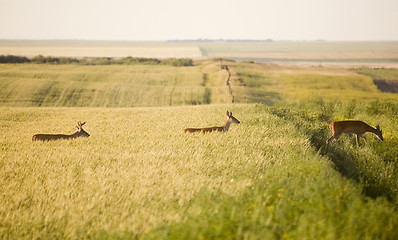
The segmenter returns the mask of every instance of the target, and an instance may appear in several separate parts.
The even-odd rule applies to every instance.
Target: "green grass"
[[[277,65],[261,64],[235,63],[230,63],[231,68],[236,71],[233,88],[236,90],[236,98],[238,102],[248,103],[253,102],[269,104],[274,104],[281,101],[294,102],[322,99],[326,101],[341,100],[350,100],[354,99],[361,100],[366,102],[378,99],[395,101],[398,95],[394,94],[381,92],[373,82],[372,78],[367,73],[356,70],[350,70],[316,67],[282,67]],[[384,71],[388,72],[391,78],[397,75],[392,69]],[[382,70],[374,70],[374,72],[381,74]],[[366,75],[356,74],[357,71]]]
[[[386,68],[375,69],[369,68],[360,68],[358,69],[353,69],[353,71],[358,72],[358,73],[372,77],[372,79],[394,80],[398,80],[398,69]]]
[[[379,92],[376,86],[373,84],[372,79],[362,76],[337,76],[331,75],[309,74],[281,74],[279,77],[285,86],[284,93],[288,99],[303,100],[310,98],[318,98],[327,100],[338,99],[342,96],[346,96],[350,99],[359,99],[370,98],[373,96],[378,95]]]

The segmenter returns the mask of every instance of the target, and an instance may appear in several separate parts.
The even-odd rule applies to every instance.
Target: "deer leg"
[[[336,134],[335,132],[328,140],[327,138],[326,145],[325,149],[324,154],[326,154],[328,147],[328,145],[331,143],[329,142],[336,141],[341,137],[342,133]]]
[[[365,137],[365,136],[357,134],[356,137],[357,146],[359,147],[359,142],[360,138],[362,138],[366,141],[364,142],[367,143],[367,141]]]
[[[365,140],[365,144],[367,142],[366,138],[362,135],[357,134],[356,137],[357,148],[358,146],[359,148],[359,142],[360,138],[363,138]]]
[[[327,152],[328,146],[330,142],[334,140],[335,136],[333,134],[331,137],[326,140],[326,144],[324,152],[325,155]]]
[[[334,140],[335,136],[333,134],[331,137],[326,140],[326,141],[327,146],[330,142]]]

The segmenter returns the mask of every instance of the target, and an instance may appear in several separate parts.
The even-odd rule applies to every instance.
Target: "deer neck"
[[[224,131],[228,131],[230,126],[232,122],[228,119],[223,126],[224,130]]]
[[[66,135],[70,138],[75,138],[79,137],[80,133],[81,132],[77,131],[76,132],[70,135]]]
[[[366,131],[369,132],[371,132],[375,134],[376,135],[378,135],[378,130],[377,129],[372,127],[368,125],[366,127]]]

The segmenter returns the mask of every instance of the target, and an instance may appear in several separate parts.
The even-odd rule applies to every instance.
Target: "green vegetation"
[[[26,57],[10,55],[4,56],[6,55],[0,55],[0,63],[27,63],[32,61]]]
[[[228,76],[225,70],[220,69],[219,61],[203,60],[187,67],[176,67],[161,65],[106,65],[2,64],[0,70],[0,203],[0,237],[6,239],[77,239],[376,239],[398,239],[398,132],[396,128],[398,107],[396,94],[380,92],[373,83],[371,73],[341,69],[290,67],[225,61],[232,73],[231,86],[236,99],[233,105],[225,82]],[[354,136],[344,135],[330,146],[328,154],[322,155],[326,140],[331,134],[327,122],[344,119],[360,119],[374,126],[379,124],[383,131],[383,143],[370,133],[366,133],[367,143],[362,140],[357,148]],[[86,121],[85,130],[92,136],[83,139],[31,143],[30,138],[35,133],[73,133],[76,121]],[[233,125],[227,133],[183,134],[183,128],[223,125],[227,109],[242,123]]]
[[[358,100],[369,101],[378,99],[391,100],[396,100],[398,96],[395,94],[380,92],[373,82],[372,78],[364,75],[360,75],[351,70],[317,67],[283,67],[276,65],[241,63],[236,63],[230,62],[229,64],[236,72],[233,85],[234,91],[237,91],[237,101],[247,103],[255,102],[259,103],[272,104],[282,101],[293,102],[307,101],[313,99],[322,99],[326,101],[341,100],[350,100],[354,99]],[[391,74],[389,76],[397,76],[395,71],[395,75]],[[360,70],[354,70],[360,72]]]
[[[370,68],[361,68],[357,69],[354,69],[352,70],[358,73],[372,77],[374,79],[394,80],[398,80],[398,69],[392,68],[380,68],[376,69]]]
[[[287,98],[304,100],[310,98],[320,98],[328,100],[337,99],[341,96],[346,96],[351,99],[361,99],[368,98],[371,96],[378,95],[377,87],[373,84],[372,79],[362,76],[345,76],[331,75],[309,74],[283,74],[279,77],[286,87],[284,92]]]
[[[150,58],[133,57],[129,56],[124,58],[116,59],[109,57],[98,57],[90,59],[84,58],[81,59],[68,57],[57,57],[38,55],[30,59],[26,57],[17,56],[11,55],[0,55],[0,63],[24,63],[47,64],[72,64],[89,65],[119,65],[123,64],[128,65],[145,64],[154,65],[158,65],[183,66],[193,66],[193,60],[186,58],[168,58],[164,59]]]

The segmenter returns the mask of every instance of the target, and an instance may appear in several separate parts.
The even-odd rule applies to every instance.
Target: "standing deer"
[[[383,141],[382,130],[381,130],[379,125],[378,125],[374,128],[365,123],[361,121],[338,121],[334,122],[331,122],[329,126],[332,132],[332,136],[328,139],[326,141],[326,145],[325,149],[324,154],[326,154],[328,147],[329,143],[334,140],[338,140],[343,133],[354,134],[356,134],[356,141],[358,147],[359,145],[359,137],[363,138],[366,143],[366,139],[364,135],[366,132],[370,132],[375,134],[381,141]]]
[[[32,136],[32,142],[37,141],[55,140],[62,139],[70,139],[82,137],[88,137],[90,136],[87,132],[82,129],[82,127],[85,123],[86,122],[81,123],[79,120],[78,125],[77,127],[76,125],[77,130],[76,132],[70,135],[58,134],[37,134]]]
[[[227,111],[226,115],[227,113],[228,118],[224,125],[222,126],[216,127],[198,128],[188,128],[184,129],[184,133],[189,132],[206,132],[219,131],[224,132],[228,131],[229,127],[230,127],[231,123],[235,123],[239,124],[241,122],[232,116],[232,112]]]

